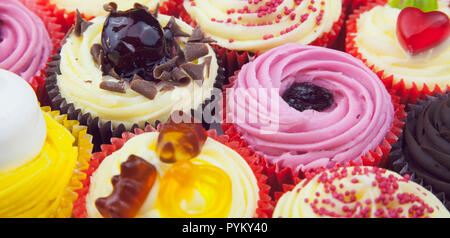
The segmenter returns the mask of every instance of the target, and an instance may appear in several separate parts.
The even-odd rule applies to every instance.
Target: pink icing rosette
[[[38,75],[40,70],[44,68],[51,53],[52,49],[52,42],[48,32],[43,22],[39,17],[29,10],[17,0],[2,0],[0,3],[0,68],[16,73],[30,83],[32,82],[34,76]]]
[[[391,144],[397,140],[403,124],[399,121],[405,116],[403,106],[397,104],[398,98],[393,99],[377,76],[359,60],[345,53],[325,48],[295,44],[288,44],[273,49],[260,56],[254,61],[244,66],[236,78],[230,79],[232,85],[227,91],[224,116],[227,122],[223,126],[225,133],[231,137],[240,136],[252,149],[266,157],[269,163],[276,166],[278,171],[285,169],[293,170],[296,175],[309,170],[323,167],[328,168],[336,165],[361,164],[380,165],[389,152]],[[300,112],[290,106],[280,97],[293,83],[308,82],[329,90],[334,95],[334,103],[324,111],[307,110]],[[278,89],[275,94],[272,89]]]

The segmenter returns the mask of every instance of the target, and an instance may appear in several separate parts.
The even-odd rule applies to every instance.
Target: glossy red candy
[[[138,156],[131,155],[127,160],[121,164],[121,174],[112,177],[113,192],[109,196],[102,198],[98,198],[95,203],[96,206],[101,215],[106,218],[134,218],[145,201],[156,180],[157,172],[156,167]]]
[[[444,13],[439,11],[425,12],[417,8],[411,7],[407,7],[402,10],[397,21],[397,36],[400,43],[404,49],[413,55],[417,54],[435,47],[445,41],[450,36],[450,21],[448,16]]]

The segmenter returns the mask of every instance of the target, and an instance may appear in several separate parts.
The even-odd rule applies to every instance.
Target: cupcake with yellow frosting
[[[0,188],[0,217],[6,218],[23,217],[30,218],[47,217],[70,217],[72,213],[72,203],[78,197],[74,191],[81,188],[81,181],[86,175],[82,171],[88,168],[88,164],[92,149],[91,136],[86,133],[86,128],[73,121],[67,120],[67,116],[61,116],[58,111],[50,111],[49,107],[40,108],[35,94],[30,86],[19,76],[11,72],[0,69],[0,100],[2,104],[0,129],[2,133],[0,137]]]
[[[47,7],[45,8],[51,9],[55,17],[57,17],[59,22],[63,27],[65,31],[69,30],[71,26],[75,23],[76,17],[76,10],[80,11],[86,19],[90,19],[97,16],[106,15],[106,13],[103,9],[104,5],[112,2],[116,3],[120,10],[125,10],[133,7],[133,4],[137,3],[147,7],[151,10],[155,10],[158,4],[162,4],[165,0],[99,0],[32,0],[41,3]]]
[[[450,218],[450,213],[438,199],[429,191],[418,184],[409,180],[409,176],[403,176],[391,171],[374,167],[345,167],[322,171],[308,177],[298,184],[290,191],[281,196],[276,205],[273,216],[279,218],[322,218],[326,217],[339,218]]]
[[[350,17],[347,26],[346,51],[356,57],[364,61],[381,79],[386,87],[402,98],[402,103],[415,103],[418,98],[424,99],[426,95],[432,95],[436,93],[443,93],[450,88],[450,8],[447,1],[440,0],[420,1],[410,1],[380,0],[359,9]]]
[[[148,124],[154,125],[157,121],[166,122],[172,112],[179,109],[185,112],[197,111],[213,100],[213,93],[216,88],[220,89],[223,76],[214,52],[209,42],[198,28],[194,29],[183,22],[162,14],[151,14],[144,6],[140,5],[126,11],[119,11],[116,4],[109,4],[106,9],[111,13],[107,16],[99,16],[87,22],[78,17],[77,22],[67,35],[60,53],[51,64],[53,70],[47,79],[46,86],[52,103],[52,107],[68,114],[70,119],[74,119],[89,127],[89,131],[94,137],[94,143],[97,149],[99,145],[109,143],[111,137],[120,137],[122,133],[138,127],[143,128]]]
[[[140,218],[193,218],[197,217],[206,218],[240,218],[263,217],[273,209],[268,193],[269,187],[264,184],[266,177],[260,174],[261,168],[258,164],[262,158],[224,136],[217,136],[215,131],[205,131],[200,124],[182,121],[178,121],[172,116],[170,122],[159,126],[157,131],[148,126],[145,131],[137,129],[134,134],[128,132],[124,134],[122,138],[114,138],[111,145],[102,145],[103,152],[94,153],[88,172],[88,177],[85,181],[83,189],[79,193],[79,198],[74,204],[75,208],[74,213],[75,217]]]

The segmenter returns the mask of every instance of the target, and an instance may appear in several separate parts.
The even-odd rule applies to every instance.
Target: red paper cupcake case
[[[437,93],[445,93],[446,91],[450,91],[450,83],[444,88],[439,87],[437,84],[434,87],[424,84],[421,90],[414,82],[412,87],[407,87],[403,79],[396,80],[393,75],[386,75],[383,70],[376,69],[375,65],[369,64],[365,58],[361,54],[358,50],[355,40],[357,29],[357,21],[362,13],[370,10],[374,7],[378,5],[386,4],[386,0],[379,0],[374,3],[362,7],[354,12],[349,18],[347,22],[346,52],[363,61],[372,71],[376,73],[388,90],[394,94],[400,97],[400,103],[406,104],[411,103],[415,104],[417,99],[425,99],[426,96],[431,96]],[[393,82],[397,81],[397,83]]]
[[[233,76],[234,72],[239,69],[245,64],[249,62],[253,57],[256,57],[261,53],[257,52],[253,53],[248,51],[237,51],[224,48],[216,45],[215,49],[219,59],[221,59],[226,69],[226,73],[227,77]],[[167,0],[160,6],[159,10],[161,13],[179,18],[193,27],[197,25],[190,16],[184,8],[183,5],[184,0]],[[346,8],[344,3],[342,13],[338,21],[335,22],[330,32],[325,33],[319,38],[310,44],[312,45],[328,47],[331,47],[334,43],[342,29],[346,16]]]
[[[267,176],[263,174],[264,169],[263,165],[265,164],[264,159],[250,149],[241,145],[239,140],[234,140],[225,135],[218,136],[216,130],[209,130],[207,135],[239,153],[246,161],[250,166],[255,175],[258,182],[260,199],[258,202],[258,206],[256,212],[258,218],[269,218],[268,214],[272,214],[274,207],[273,201],[269,194],[271,190],[270,186],[267,183]],[[86,203],[86,197],[89,191],[90,179],[92,175],[107,156],[118,150],[130,139],[137,135],[147,132],[157,131],[152,126],[148,126],[143,130],[139,128],[135,129],[134,133],[129,132],[125,132],[122,134],[122,138],[111,138],[111,144],[105,144],[101,146],[101,152],[93,153],[88,170],[84,171],[87,175],[86,179],[82,181],[83,186],[82,189],[76,191],[78,195],[78,199],[74,203],[73,213],[75,218],[87,218]]]
[[[64,32],[63,32],[62,27],[58,22],[56,17],[54,17],[52,13],[41,0],[34,1],[24,0],[19,0],[22,4],[41,18],[49,34],[53,47],[52,51],[50,55],[56,54],[57,50],[60,46],[60,43],[64,36]],[[51,61],[51,57],[50,56],[45,66],[37,75],[33,77],[29,83],[35,91],[42,105],[47,105],[45,102],[49,100],[45,100],[45,72],[48,68],[47,63]]]
[[[394,107],[394,121],[389,131],[386,136],[377,148],[368,152],[365,156],[361,156],[362,165],[367,166],[386,167],[388,164],[388,156],[393,144],[395,144],[398,140],[403,131],[404,121],[407,115],[405,109],[405,105],[401,104],[398,96],[391,94],[392,100]],[[275,203],[284,192],[289,191],[303,178],[305,178],[308,173],[315,172],[314,170],[296,173],[290,168],[285,168],[281,169],[276,165],[271,164],[266,160],[264,159],[260,162],[263,167],[263,174],[267,176],[267,184],[271,187],[270,194]],[[234,141],[239,142],[241,146],[248,147],[248,143],[244,140],[242,135],[233,123],[223,123],[222,127],[224,134]],[[226,94],[224,92],[221,104],[222,111],[221,113],[222,119],[225,120],[226,114]],[[237,78],[239,71],[236,71],[234,76],[230,77],[230,84],[224,86],[223,91],[226,92],[226,88],[231,88]],[[360,165],[361,164],[350,162],[349,166]],[[267,213],[266,216],[271,217],[272,214]]]

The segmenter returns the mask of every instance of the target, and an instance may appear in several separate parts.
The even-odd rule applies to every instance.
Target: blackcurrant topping
[[[298,82],[293,84],[283,93],[282,98],[292,107],[301,112],[310,109],[315,110],[321,112],[325,110],[331,106],[334,102],[333,94],[327,89],[313,84],[308,82]]]

